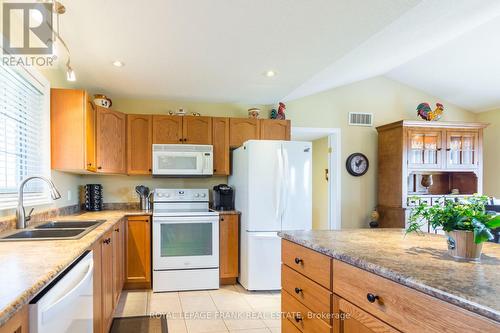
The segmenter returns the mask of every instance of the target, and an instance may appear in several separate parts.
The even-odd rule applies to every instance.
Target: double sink
[[[42,240],[78,239],[82,237],[106,221],[104,220],[93,220],[71,221],[64,221],[49,221],[41,224],[33,228],[19,231],[0,237],[0,241],[11,241]]]

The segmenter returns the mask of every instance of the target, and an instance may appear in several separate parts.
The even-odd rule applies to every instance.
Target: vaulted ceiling
[[[287,0],[155,0],[143,1],[97,0],[65,0],[67,11],[61,18],[61,33],[71,50],[72,65],[77,74],[78,84],[89,89],[102,91],[116,97],[181,99],[264,104],[293,99],[374,76],[385,75],[431,93],[472,110],[480,110],[500,105],[500,94],[495,95],[493,87],[500,86],[500,71],[493,54],[498,54],[498,43],[494,42],[499,25],[500,1],[494,0],[302,0],[293,1]],[[125,67],[117,68],[111,64],[116,60],[124,61]],[[264,75],[269,69],[277,72],[273,78]],[[488,34],[483,38],[475,38],[474,34]]]

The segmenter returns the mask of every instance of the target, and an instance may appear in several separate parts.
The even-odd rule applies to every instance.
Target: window
[[[50,92],[48,82],[37,72],[31,69],[15,68],[0,65],[0,209],[12,208],[17,205],[18,186],[27,177],[37,175],[50,176],[50,159],[49,96]],[[25,188],[25,205],[35,205],[48,203],[50,199],[47,185],[39,181],[31,181]]]

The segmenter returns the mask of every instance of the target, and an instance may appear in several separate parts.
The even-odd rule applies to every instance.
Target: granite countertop
[[[79,239],[73,240],[53,240],[0,242],[0,327],[21,308],[25,305],[55,277],[105,233],[124,217],[134,215],[151,215],[142,211],[132,210],[109,210],[111,211],[89,212],[64,216],[64,220],[85,220],[102,219],[107,221]]]
[[[279,232],[281,237],[334,258],[391,280],[494,320],[500,321],[500,245],[492,243],[484,243],[481,263],[455,261],[446,254],[447,246],[444,236],[431,234],[420,235],[410,234],[405,237],[405,232],[401,229],[354,229],[338,231],[301,231]]]

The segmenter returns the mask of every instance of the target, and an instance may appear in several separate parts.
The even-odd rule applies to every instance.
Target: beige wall
[[[342,193],[342,228],[364,227],[368,225],[370,212],[376,206],[377,166],[377,133],[375,128],[367,127],[348,127],[348,112],[373,112],[376,126],[404,119],[416,119],[416,106],[422,102],[436,103],[441,101],[445,106],[445,112],[443,120],[456,121],[472,121],[476,118],[474,114],[422,92],[384,77],[377,77],[296,100],[287,103],[287,116],[291,119],[294,126],[332,128],[341,128],[342,166],[350,153],[359,152],[366,154],[370,161],[370,168],[367,174],[361,177],[351,177],[343,166],[342,171],[341,183]]]
[[[483,190],[486,195],[492,196],[500,198],[500,177],[499,173],[500,159],[500,109],[487,112],[481,113],[477,116],[479,121],[490,123],[490,124],[484,131],[484,188]]]
[[[329,199],[328,192],[328,182],[325,177],[325,169],[328,169],[328,162],[329,156],[328,147],[328,137],[322,138],[312,142],[313,146],[313,155],[312,159],[313,169],[312,186],[313,190],[312,201],[313,229],[329,229],[328,212]]]

